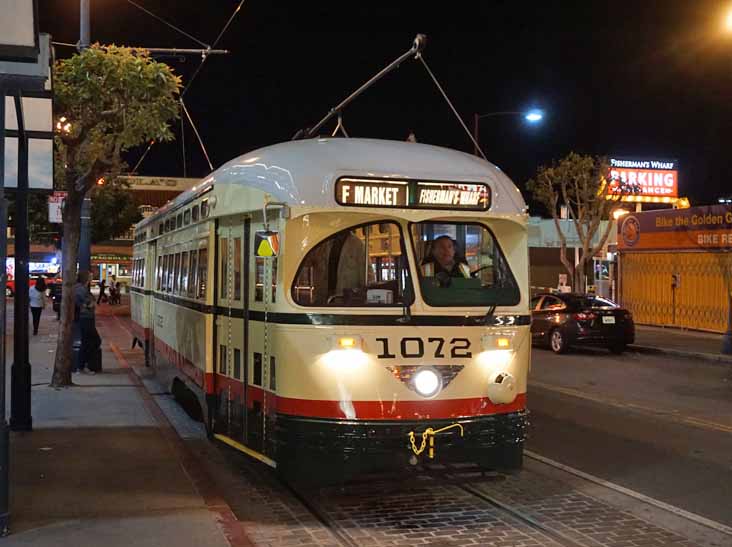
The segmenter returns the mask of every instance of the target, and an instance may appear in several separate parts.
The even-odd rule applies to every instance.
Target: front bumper
[[[463,428],[463,437],[456,428],[435,436],[435,463],[460,462],[472,462],[486,465],[497,464],[505,450],[523,446],[528,426],[528,412],[524,410],[517,412],[450,420],[396,421],[369,421],[316,419],[282,415],[277,415],[275,440],[278,464],[296,460],[326,461],[355,467],[361,470],[400,466],[408,463],[413,453],[408,433],[414,432],[417,446],[421,444],[423,431],[428,428],[439,429],[458,422]],[[427,451],[419,457],[427,461]]]

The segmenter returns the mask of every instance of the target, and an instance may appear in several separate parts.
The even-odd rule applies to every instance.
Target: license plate
[[[613,316],[603,316],[602,319],[603,324],[615,324],[615,317]]]

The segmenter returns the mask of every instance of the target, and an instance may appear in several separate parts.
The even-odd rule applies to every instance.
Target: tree
[[[95,44],[81,53],[57,62],[54,67],[55,109],[57,117],[55,143],[55,186],[68,192],[63,213],[63,241],[64,249],[62,266],[63,286],[59,332],[52,384],[56,386],[71,385],[71,377],[73,302],[73,287],[76,278],[82,201],[100,177],[111,178],[123,168],[122,153],[151,140],[172,140],[173,136],[169,125],[178,115],[180,80],[167,65],[154,61],[145,50]]]
[[[616,206],[618,201],[633,190],[627,183],[619,180],[608,182],[606,178],[609,174],[609,163],[607,158],[582,155],[570,151],[567,156],[550,166],[541,166],[538,170],[535,178],[527,182],[527,188],[532,192],[534,199],[543,204],[552,215],[560,241],[560,259],[573,282],[574,291],[585,292],[585,274],[588,263],[595,254],[603,248],[614,225],[614,219],[610,213]],[[576,268],[566,256],[566,247],[567,237],[559,220],[561,206],[566,206],[567,217],[571,220],[581,244],[581,253]],[[593,241],[601,228],[603,220],[608,220],[597,242],[593,246]]]
[[[92,235],[91,239],[93,243],[110,240],[127,232],[131,227],[143,218],[129,190],[129,184],[121,179],[117,178],[110,181],[105,181],[104,185],[96,187],[93,191],[91,214]]]

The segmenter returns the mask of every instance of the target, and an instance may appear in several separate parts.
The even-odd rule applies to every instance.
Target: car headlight
[[[422,368],[414,375],[413,380],[414,387],[419,394],[425,397],[431,397],[437,394],[440,390],[442,386],[442,380],[440,374],[435,370],[431,368]]]

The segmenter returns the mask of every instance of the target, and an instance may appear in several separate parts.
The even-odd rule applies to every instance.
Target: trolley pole
[[[7,204],[4,194],[5,154],[5,90],[0,82],[0,269],[0,282],[2,286],[3,293],[0,297],[0,537],[8,534],[9,508],[9,430],[6,418],[6,349],[5,345],[6,323],[6,304],[5,289],[7,285],[7,272],[5,266],[5,260],[7,252]]]

